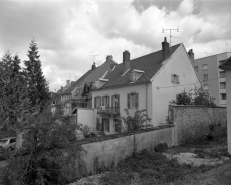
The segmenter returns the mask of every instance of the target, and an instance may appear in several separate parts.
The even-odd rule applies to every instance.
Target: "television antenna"
[[[182,39],[180,37],[176,37],[172,36],[171,32],[173,31],[180,32],[179,29],[179,25],[177,29],[171,29],[173,28],[169,29],[164,29],[162,26],[162,33],[165,33],[165,31],[169,31],[170,33],[170,44],[169,44],[171,47],[171,38],[177,38]]]
[[[91,55],[89,55],[93,57],[93,62],[95,62],[96,56],[99,56],[95,54]]]

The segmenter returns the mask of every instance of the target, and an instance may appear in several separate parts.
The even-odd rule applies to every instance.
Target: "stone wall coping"
[[[154,131],[157,130],[161,130],[167,128],[175,127],[175,125],[171,124],[167,125],[163,125],[150,128],[143,129],[134,131],[119,133],[109,135],[99,136],[100,137],[85,138],[78,141],[78,144],[86,144],[90,143],[99,142],[112,139],[128,136],[132,135],[137,134],[148,132]]]
[[[218,106],[214,107],[210,107],[202,105],[171,105],[170,103],[170,106],[177,107],[190,107],[195,108],[193,107],[207,108],[221,108],[226,109],[226,107]]]

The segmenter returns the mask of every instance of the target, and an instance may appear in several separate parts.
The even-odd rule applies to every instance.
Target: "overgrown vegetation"
[[[210,107],[215,107],[217,106],[214,101],[216,99],[211,96],[210,96],[208,92],[204,90],[202,86],[200,87],[195,86],[193,90],[192,88],[189,92],[186,92],[185,90],[181,93],[177,95],[176,100],[173,100],[169,102],[170,104],[177,105],[202,105]]]
[[[81,146],[77,144],[77,138],[74,132],[76,128],[79,129],[77,125],[71,123],[69,117],[63,117],[59,115],[52,115],[49,108],[38,115],[33,115],[29,117],[27,121],[33,124],[27,127],[27,131],[25,134],[25,140],[21,148],[13,153],[8,160],[9,164],[5,173],[4,184],[11,185],[20,184],[29,184],[38,185],[42,184],[46,185],[51,184],[64,184],[68,182],[77,177],[78,170],[75,166],[76,159],[78,155],[82,150]]]
[[[132,156],[128,157],[123,161],[119,163],[115,170],[106,173],[101,177],[100,182],[102,184],[118,185],[119,184],[129,184],[133,183],[142,184],[161,184],[170,183],[183,178],[185,174],[191,173],[194,169],[189,165],[180,165],[176,159],[169,159],[164,155],[160,153],[157,153],[153,151],[142,150],[140,153],[133,153]]]
[[[149,114],[146,114],[146,109],[140,110],[137,109],[134,114],[131,114],[128,109],[125,109],[126,115],[128,116],[122,118],[124,122],[124,131],[132,131],[139,130],[145,128],[152,127],[152,125],[147,123],[151,121],[151,120],[148,115]]]

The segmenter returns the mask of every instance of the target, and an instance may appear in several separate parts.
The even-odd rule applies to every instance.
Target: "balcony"
[[[97,114],[112,115],[119,115],[120,113],[120,107],[110,107],[100,106],[102,107],[98,107],[97,110]]]

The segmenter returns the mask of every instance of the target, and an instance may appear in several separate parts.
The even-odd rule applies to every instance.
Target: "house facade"
[[[62,104],[63,102],[65,106],[64,110],[64,114],[67,115],[72,114],[73,111],[77,108],[88,108],[88,109],[92,107],[92,99],[91,92],[93,88],[98,84],[95,82],[102,78],[106,75],[110,73],[110,71],[118,64],[112,59],[114,58],[110,55],[106,57],[106,61],[101,65],[98,67],[95,66],[95,62],[92,66],[92,69],[88,71],[75,82],[71,84],[71,86],[61,93],[61,98]]]
[[[225,71],[223,69],[219,69],[218,66],[222,64],[225,60],[231,56],[231,52],[224,52],[226,53],[222,53],[215,55],[205,57],[194,60],[194,62],[195,68],[203,84],[205,90],[209,92],[210,96],[213,96],[215,99],[215,103],[219,106],[223,106],[225,107],[227,103],[227,99],[226,84],[227,86],[226,79],[227,79]]]
[[[226,85],[227,83],[226,87],[227,101],[227,126],[228,142],[228,151],[231,155],[231,57],[230,57],[225,61],[224,62],[219,68],[222,70],[225,70],[226,76]]]
[[[126,117],[126,113],[124,109],[128,109],[133,114],[138,108],[139,110],[146,109],[148,115],[152,119],[150,123],[154,126],[158,126],[166,123],[166,118],[168,115],[168,109],[169,101],[176,99],[176,95],[180,93],[184,90],[188,91],[196,86],[200,86],[201,84],[200,80],[194,69],[192,60],[189,56],[193,57],[190,53],[188,54],[183,44],[180,44],[170,47],[165,37],[165,41],[162,44],[162,50],[134,59],[130,61],[130,54],[127,50],[123,54],[123,63],[117,65],[113,71],[105,77],[100,87],[96,88],[92,93],[93,106],[94,110],[94,129],[103,131],[106,133],[112,133],[121,132],[123,125],[122,117]]]

